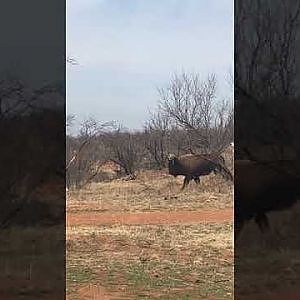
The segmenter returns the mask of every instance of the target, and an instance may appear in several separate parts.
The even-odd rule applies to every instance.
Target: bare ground
[[[35,227],[12,227],[2,230],[0,238],[1,245],[0,276],[0,291],[1,299],[59,299],[64,295],[64,272],[65,261],[63,253],[65,249],[64,244],[61,240],[65,229],[61,224],[60,226],[52,226],[47,228]]]
[[[78,298],[84,300],[95,300],[93,299],[110,300],[117,299],[124,296],[115,293],[113,294],[108,292],[104,287],[99,285],[88,284],[86,285],[81,286],[83,287],[78,288]],[[67,300],[72,300],[71,296],[67,296]]]
[[[162,172],[147,171],[140,174],[135,182],[118,180],[93,184],[80,191],[71,191],[68,195],[67,212],[68,292],[70,299],[162,299],[186,300],[193,299],[232,299],[233,254],[232,243],[232,187],[220,177],[212,175],[203,179],[199,187],[192,182],[186,191],[180,192],[182,178],[175,179]]]
[[[195,224],[203,222],[207,223],[214,222],[219,223],[233,221],[233,209],[224,209],[222,210],[194,211],[158,212],[129,213],[102,213],[86,212],[68,213],[67,220],[67,226],[82,225],[105,225],[118,224],[129,225],[158,224]]]
[[[72,300],[81,299],[155,299],[166,300],[215,299],[233,299],[233,270],[232,211],[233,199],[232,186],[215,175],[204,177],[199,188],[193,182],[185,192],[179,192],[183,178],[175,179],[161,172],[143,172],[136,181],[117,181],[93,184],[80,191],[71,191],[68,195],[67,239],[68,263],[68,292]],[[254,224],[250,224],[244,229],[248,232],[244,237],[258,243],[246,241],[243,252],[243,236],[239,250],[243,255],[240,268],[247,278],[242,278],[240,283],[244,285],[238,287],[241,295],[246,295],[240,300],[261,299],[300,299],[298,292],[286,293],[280,291],[299,285],[300,264],[299,237],[297,230],[290,236],[286,236],[287,224],[293,219],[294,228],[299,228],[300,220],[296,211],[277,216],[275,212],[270,218],[272,225],[282,239],[279,250],[272,250]],[[265,289],[275,292],[267,295],[260,293]],[[270,277],[270,267],[275,270]]]
[[[214,224],[180,225],[138,225],[82,226],[69,227],[67,234],[69,292],[79,293],[78,285],[87,287],[91,285],[95,286],[89,293],[95,292],[98,285],[105,288],[105,295],[114,299],[206,299],[213,295],[216,299],[232,299],[233,262],[232,241],[231,237],[232,225],[226,223],[222,225]]]

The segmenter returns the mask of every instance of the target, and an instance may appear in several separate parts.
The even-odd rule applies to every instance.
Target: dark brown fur
[[[169,174],[175,176],[181,175],[185,176],[184,182],[182,188],[182,190],[189,184],[190,180],[194,180],[198,185],[200,182],[200,176],[208,175],[212,172],[219,173],[228,180],[234,180],[230,172],[226,167],[224,163],[224,158],[221,156],[203,155],[187,154],[179,157],[178,158],[174,156],[169,158]]]
[[[236,236],[241,231],[245,222],[254,219],[261,231],[269,227],[268,219],[266,214],[271,211],[287,209],[293,205],[300,197],[300,178],[299,176],[300,166],[298,161],[291,160],[287,161],[260,162],[256,162],[248,160],[235,160],[235,180],[234,184],[235,204],[235,220]]]

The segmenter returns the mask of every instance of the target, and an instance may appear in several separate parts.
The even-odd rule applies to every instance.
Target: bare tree
[[[168,87],[159,89],[160,100],[159,104],[159,108],[165,113],[179,126],[185,130],[189,140],[190,148],[197,148],[205,152],[209,152],[214,151],[219,152],[231,142],[228,138],[228,132],[232,130],[232,113],[230,110],[230,103],[225,101],[222,104],[217,98],[217,83],[215,74],[210,75],[204,80],[200,80],[199,74],[184,74],[174,76],[171,81]],[[216,140],[214,137],[216,130],[218,131],[218,137]]]
[[[239,1],[237,5],[238,17],[235,33],[237,52],[236,50],[235,62],[237,70],[235,78],[235,85],[239,88],[243,88],[254,97],[261,100],[268,98],[287,97],[294,94],[296,81],[296,49],[297,31],[299,24],[300,3],[295,1],[288,4],[284,1],[272,1],[272,6],[270,0],[262,1],[258,0],[252,1],[247,0],[245,1]]]
[[[112,122],[102,123],[92,118],[88,118],[81,123],[81,127],[79,131],[79,135],[76,137],[67,136],[67,157],[66,155],[67,186],[73,185],[78,188],[81,188],[92,180],[98,174],[101,164],[99,163],[95,168],[95,163],[99,162],[100,151],[98,151],[101,146],[100,136],[108,129],[112,127]]]
[[[150,117],[145,126],[144,132],[146,136],[145,142],[145,146],[148,151],[155,162],[157,167],[160,169],[166,166],[167,157],[170,141],[170,118],[166,115],[159,111],[154,113],[151,113]]]
[[[18,115],[27,115],[33,112],[35,113],[40,112],[46,109],[51,110],[63,107],[64,103],[62,97],[64,94],[64,85],[60,82],[52,82],[35,89],[30,88],[25,85],[23,81],[13,74],[5,73],[0,81],[0,118],[12,117]]]
[[[299,51],[299,29],[300,5],[299,1],[273,1],[247,0],[237,2],[236,9],[238,19],[236,20],[235,33],[236,48],[235,55],[235,112],[238,123],[235,133],[239,141],[238,148],[243,148],[253,158],[250,153],[251,143],[256,143],[261,145],[280,144],[296,147],[300,150],[299,142],[295,135],[295,126],[300,117],[299,110],[299,85],[296,78],[299,72],[297,68],[298,62],[296,56]],[[243,149],[238,149],[240,153]]]
[[[66,123],[66,127],[68,128],[73,126],[75,119],[76,118],[74,114],[68,114],[67,116]]]
[[[2,207],[0,217],[0,227],[5,227],[14,224],[22,224],[22,222],[38,222],[43,223],[43,217],[39,212],[34,209],[41,203],[35,194],[42,184],[49,181],[64,183],[65,178],[64,165],[65,161],[61,159],[61,154],[64,149],[65,134],[64,129],[65,115],[63,109],[59,110],[55,108],[46,108],[40,104],[45,96],[50,96],[51,91],[41,88],[33,90],[17,79],[4,77],[0,85],[1,108],[0,127],[1,145],[0,156],[2,172],[6,175],[1,179],[0,190],[2,197],[1,203]],[[35,216],[35,220],[30,221],[22,219],[26,214],[25,211]],[[44,204],[44,212],[47,214],[51,210],[49,204]],[[52,207],[59,207],[60,203],[52,203]],[[63,199],[63,195],[58,195],[58,199]],[[56,218],[50,212],[49,217]],[[53,84],[54,89],[57,84]]]
[[[223,100],[216,108],[215,113],[214,127],[211,130],[210,136],[214,137],[210,140],[211,148],[216,149],[216,153],[222,151],[225,147],[229,145],[230,141],[233,141],[234,138],[233,133],[233,118],[234,114],[232,106],[229,103],[229,101]]]
[[[104,139],[104,143],[107,148],[107,157],[118,164],[122,167],[126,175],[131,175],[135,177],[135,172],[137,169],[143,155],[143,148],[140,142],[140,135],[131,133],[120,125],[117,125],[115,130],[106,134]]]
[[[10,76],[6,77],[1,80],[0,83],[0,116],[1,118],[6,115],[7,115],[8,111],[8,106],[7,102],[11,101],[12,98],[15,98],[14,105],[15,106],[19,105],[20,100],[20,96],[21,96],[24,90],[24,86],[22,82],[19,80]]]

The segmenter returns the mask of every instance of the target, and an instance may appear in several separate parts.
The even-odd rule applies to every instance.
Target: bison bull
[[[300,179],[299,175],[300,167],[299,162],[292,160],[285,160],[269,162],[258,162],[247,160],[235,160],[235,167],[234,193],[235,197],[235,219],[236,237],[240,233],[245,223],[253,219],[256,223],[262,232],[269,227],[269,222],[266,214],[271,211],[282,210],[289,208],[300,198]]]
[[[185,176],[184,182],[181,191],[188,185],[191,180],[194,180],[198,185],[200,182],[200,176],[208,175],[212,172],[216,173],[220,173],[226,180],[233,180],[232,174],[230,172],[226,167],[224,158],[222,156],[202,155],[188,154],[177,157],[173,154],[169,154],[168,161],[169,159],[168,166],[169,170],[169,174],[175,177],[179,175]]]

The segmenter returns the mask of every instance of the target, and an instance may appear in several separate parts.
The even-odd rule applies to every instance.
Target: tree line
[[[116,121],[104,122],[90,118],[86,119],[81,123],[79,133],[75,136],[67,134],[67,151],[66,155],[67,173],[67,186],[80,188],[89,182],[103,180],[103,175],[101,171],[101,164],[109,160],[119,165],[121,169],[120,175],[129,175],[134,177],[139,169],[162,169],[166,167],[168,153],[173,153],[177,155],[188,153],[221,153],[233,140],[233,109],[231,99],[219,99],[217,95],[217,80],[214,74],[208,75],[205,79],[201,79],[198,73],[182,73],[173,76],[167,86],[158,89],[159,99],[155,110],[151,111],[141,130],[137,131],[131,131]],[[68,115],[67,120],[67,128],[73,127],[75,115]]]

